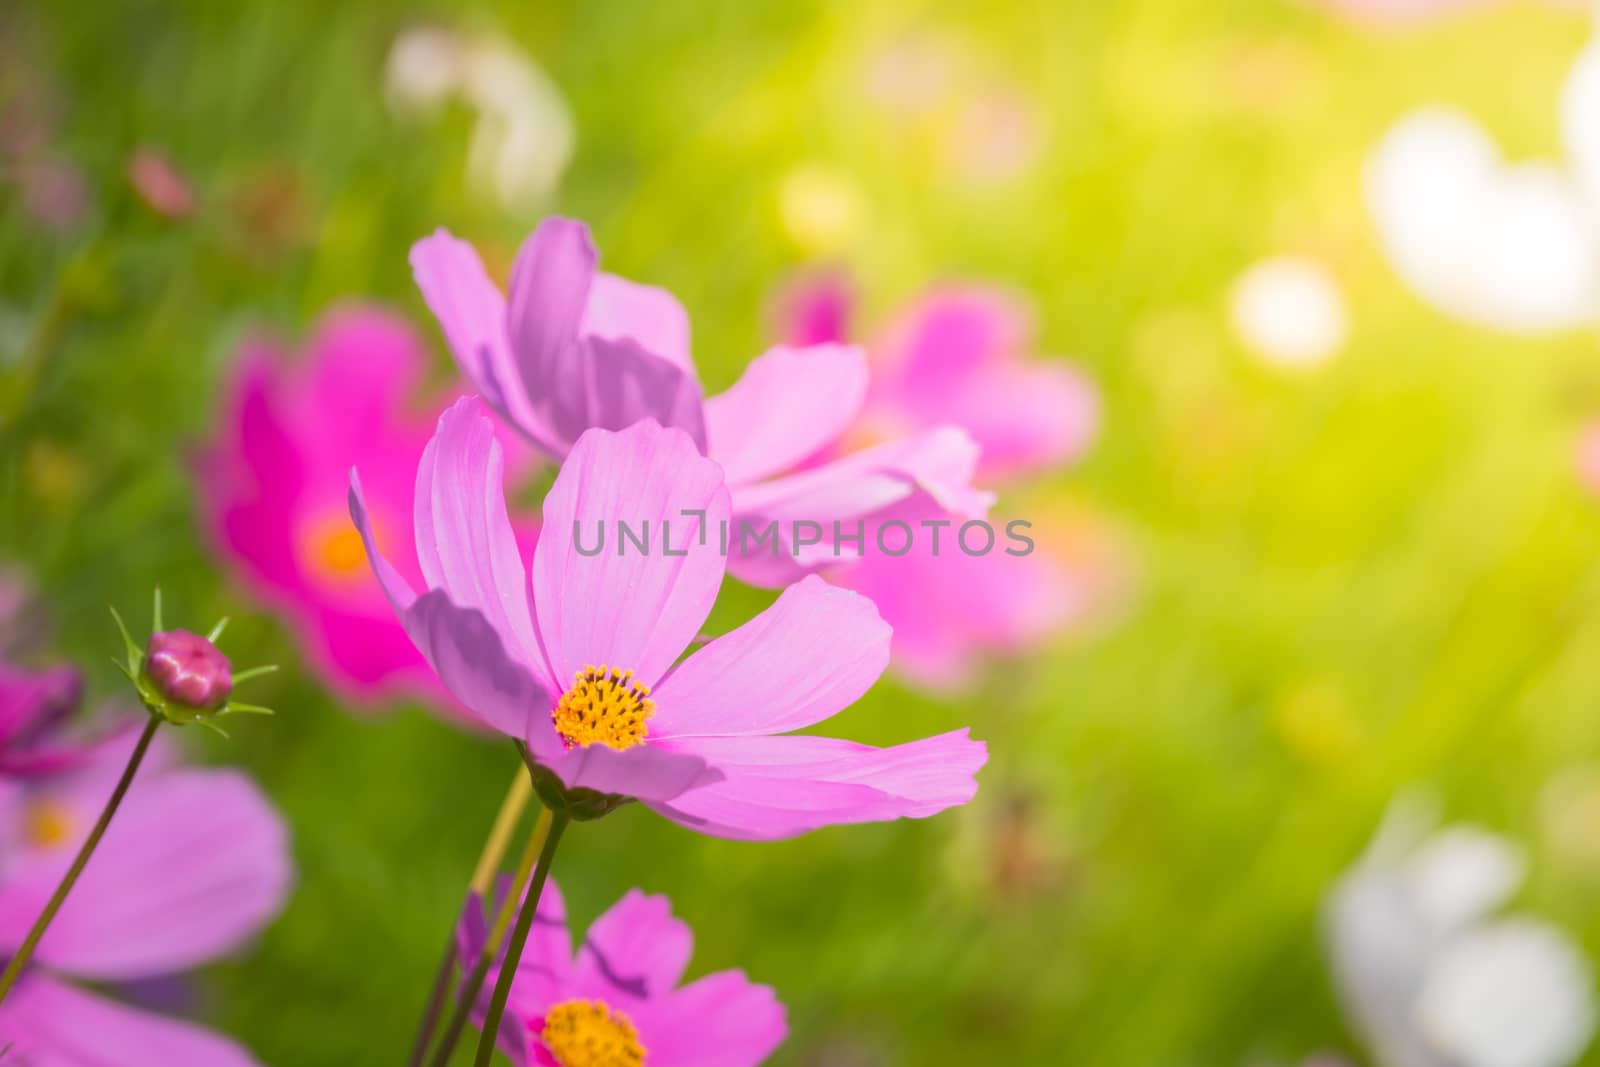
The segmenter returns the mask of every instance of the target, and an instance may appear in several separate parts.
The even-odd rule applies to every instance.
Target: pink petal
[[[717,638],[688,657],[655,691],[658,712],[649,729],[658,740],[690,735],[736,735],[778,733],[805,727],[831,717],[860,698],[878,679],[888,664],[891,632],[869,600],[811,576],[786,589],[771,606],[738,629]]]
[[[413,245],[410,256],[414,277],[428,305],[438,321],[459,367],[474,387],[499,414],[548,453],[558,456],[563,450],[553,431],[537,412],[527,396],[507,332],[506,300],[489,278],[473,246],[440,229]]]
[[[707,761],[696,753],[672,750],[648,743],[619,751],[599,743],[568,749],[564,755],[541,756],[541,760],[570,788],[587,788],[603,793],[634,797],[642,801],[668,801],[685,792],[721,780],[722,773],[707,765]]]
[[[727,775],[725,781],[694,790],[666,804],[651,804],[652,809],[699,832],[738,839],[767,840],[790,836],[828,825],[926,817],[968,801],[976,792],[975,772],[988,760],[986,746],[962,730],[882,749],[834,739],[804,736],[687,739],[672,745],[701,754]]]
[[[873,386],[900,395],[947,395],[951,384],[960,382],[990,366],[1003,363],[1023,348],[1034,326],[1027,305],[1007,291],[981,287],[940,289],[920,299],[890,327],[883,341],[874,350],[882,368]]]
[[[584,990],[608,991],[619,986],[642,998],[663,996],[673,990],[681,979],[692,954],[693,936],[689,926],[672,915],[670,902],[665,896],[645,894],[634,888],[591,925],[579,950],[573,981]]]
[[[34,959],[43,965],[85,977],[116,980],[175,973],[215,959],[238,948],[270,922],[285,902],[292,877],[286,827],[259,790],[243,775],[229,771],[169,770],[137,778],[89,864],[40,944]],[[31,864],[0,887],[0,946],[13,947],[53,890],[74,849],[60,848],[51,862]],[[81,818],[80,842],[106,794],[105,784],[87,775],[68,804]]]
[[[553,428],[558,446],[570,445],[589,428],[623,429],[646,417],[685,430],[703,450],[705,435],[700,389],[693,375],[667,357],[650,352],[636,338],[581,335],[580,330],[597,259],[586,225],[552,217],[542,222],[520,251],[512,271],[507,326],[523,388],[542,423]],[[602,295],[615,298],[614,288]]]
[[[907,438],[872,447],[815,468],[734,490],[733,506],[739,522],[730,538],[729,569],[743,581],[762,586],[779,587],[823,565],[850,561],[862,551],[847,540],[857,532],[856,523],[921,493],[934,497],[944,509],[966,517],[982,517],[993,503],[993,494],[971,487],[980,454],[976,444],[965,432],[953,427],[942,427]],[[800,523],[819,523],[823,532],[822,543],[792,554]],[[779,525],[779,550],[758,543],[759,533],[772,521]],[[749,537],[738,535],[748,527]]]
[[[669,291],[598,271],[594,276],[589,290],[579,333],[610,339],[631,338],[646,350],[691,373],[693,369],[690,347],[690,324],[686,310]]]
[[[911,552],[895,558],[872,550],[854,564],[829,572],[830,580],[870,597],[893,630],[893,656],[896,669],[931,689],[960,690],[973,680],[976,668],[984,656],[1021,654],[1032,649],[1062,627],[1092,611],[1105,578],[1086,565],[1072,571],[1041,544],[1028,555],[1012,556],[1007,550],[1019,550],[997,523],[993,548],[982,555],[968,555],[960,545],[962,517],[948,515],[927,497],[916,497],[877,518],[901,521],[918,531]],[[921,528],[923,523],[943,521],[935,555],[933,531]],[[977,547],[986,544],[983,535],[975,534]]]
[[[341,468],[371,449],[375,438],[390,438],[407,423],[406,410],[427,366],[427,353],[418,334],[407,321],[390,312],[373,307],[354,305],[339,308],[324,316],[310,344],[303,385],[297,398],[305,438],[313,438],[317,450],[335,455]]]
[[[725,971],[708,975],[641,1009],[637,1020],[641,1039],[648,1050],[650,1067],[756,1067],[781,1045],[788,1032],[786,1012],[770,987],[749,982],[741,971]]]
[[[554,878],[549,878],[541,895],[534,925],[517,970],[509,1003],[511,1012],[523,1016],[539,1016],[552,1004],[566,998],[572,985],[573,949],[563,896]]]
[[[513,660],[494,624],[477,609],[455,606],[443,590],[434,590],[420,597],[376,548],[358,476],[352,471],[349,504],[351,516],[362,537],[370,565],[409,638],[450,693],[485,726],[527,741],[539,756],[552,752],[558,743],[546,712],[553,704],[549,693],[533,672],[540,660],[528,665]]]
[[[705,402],[710,455],[723,466],[729,485],[738,485],[785,471],[833,443],[858,415],[867,392],[868,372],[864,351],[853,346],[821,345],[809,348],[775,347],[753,361],[733,387]]]
[[[717,595],[725,565],[719,550],[718,531],[728,515],[728,498],[718,465],[702,457],[686,434],[646,421],[619,432],[591,430],[574,447],[544,502],[544,523],[532,563],[534,607],[552,675],[559,683],[568,682],[588,664],[631,670],[646,684],[655,684],[698,632]],[[637,533],[644,523],[650,542],[647,553],[618,540],[620,522]],[[574,541],[575,529],[587,552],[603,530],[606,547],[596,555],[581,555]]]
[[[477,609],[491,622],[509,655],[529,666],[540,663],[539,645],[528,600],[527,576],[506,507],[502,478],[502,452],[493,424],[475,397],[458,400],[439,420],[437,432],[424,451],[419,465],[415,498],[416,542],[425,585],[445,592],[457,608]]]
[[[917,303],[892,329],[880,349],[881,371],[875,376],[868,408],[890,421],[922,427],[953,423],[971,434],[982,450],[981,477],[1007,477],[1064,462],[1082,452],[1098,429],[1098,397],[1085,379],[1069,366],[1021,359],[1032,327],[1026,308],[1006,293],[980,288],[939,291]]]
[[[29,1067],[178,1067],[254,1067],[259,1062],[244,1048],[225,1037],[198,1026],[124,1006],[35,972],[27,975],[0,1008],[0,1047],[10,1046],[5,1060]]]

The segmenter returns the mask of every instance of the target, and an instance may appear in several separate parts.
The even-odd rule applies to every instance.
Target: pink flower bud
[[[223,706],[232,690],[232,674],[230,661],[206,638],[184,629],[153,633],[148,642],[144,664],[144,673],[165,699],[185,708],[202,711],[213,711]]]

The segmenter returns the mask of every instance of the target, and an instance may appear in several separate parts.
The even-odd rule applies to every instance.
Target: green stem
[[[472,876],[469,888],[485,899],[495,872],[499,865],[513,831],[532,794],[530,779],[525,767],[519,766],[495,819]],[[456,961],[455,929],[453,925],[446,942],[442,959],[427,1000],[417,1034],[407,1062],[408,1067],[421,1067],[430,1041],[441,1017],[445,1000],[448,995]]]
[[[151,715],[117,784],[93,828],[41,914],[0,977],[0,1004],[5,1000],[44,934],[81,874],[119,807],[144,757],[156,730],[163,720],[159,717]]]
[[[429,1063],[431,1067],[445,1067],[460,1039],[496,955],[511,912],[525,892],[532,853],[541,853],[546,844],[553,820],[553,813],[548,808],[542,810],[524,852],[524,857],[512,882],[495,923],[459,989],[455,1006],[441,1041]],[[522,780],[529,781],[529,776],[525,773]]]
[[[555,811],[553,818],[529,888],[502,962],[474,1061],[475,1067],[488,1067],[495,1051],[500,1024],[515,976],[561,836],[571,817],[564,811]]]

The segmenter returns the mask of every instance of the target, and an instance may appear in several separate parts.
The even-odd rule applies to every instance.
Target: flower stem
[[[458,990],[456,1004],[444,1034],[429,1063],[433,1067],[445,1067],[458,1043],[485,981],[489,969],[498,953],[500,939],[504,934],[511,912],[523,895],[532,863],[530,857],[546,848],[554,817],[550,809],[543,809],[531,835],[522,860],[488,938],[481,947],[471,969],[466,975]]]
[[[475,1067],[488,1067],[493,1056],[501,1022],[517,968],[534,920],[543,888],[547,880],[557,846],[570,818],[565,811],[552,812],[552,821],[519,916],[503,959],[474,1061]]]
[[[495,872],[498,868],[516,824],[526,807],[532,792],[530,779],[525,769],[519,766],[503,800],[476,865],[469,887],[482,898],[486,898]],[[452,925],[406,1067],[421,1067],[427,1048],[440,1019],[455,969],[456,953],[455,931]]]
[[[157,716],[151,715],[113,792],[88,836],[46,906],[0,977],[0,1003],[4,1002],[49,926],[81,874],[119,807],[144,757],[156,730],[163,720]]]

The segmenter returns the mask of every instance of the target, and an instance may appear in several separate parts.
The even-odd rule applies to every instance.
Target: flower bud
[[[195,712],[215,712],[226,703],[233,685],[231,664],[212,642],[185,629],[152,633],[149,639],[142,671],[166,701]]]

